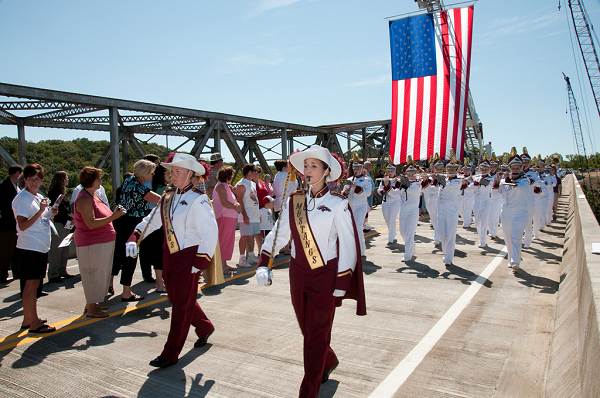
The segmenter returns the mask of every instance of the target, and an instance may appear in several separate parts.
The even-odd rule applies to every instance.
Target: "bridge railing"
[[[565,239],[561,267],[561,281],[559,289],[555,325],[549,332],[553,333],[550,359],[546,383],[546,392],[548,397],[600,397],[600,254],[592,254],[592,243],[600,243],[600,227],[582,190],[575,178],[571,174],[563,181],[563,194],[568,194]]]

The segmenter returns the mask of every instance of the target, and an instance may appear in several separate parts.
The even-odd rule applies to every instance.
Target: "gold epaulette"
[[[344,195],[338,192],[334,192],[330,191],[330,193],[333,197],[334,196],[344,199],[346,199],[348,198]]]

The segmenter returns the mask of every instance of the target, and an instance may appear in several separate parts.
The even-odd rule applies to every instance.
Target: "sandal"
[[[35,329],[29,329],[29,333],[39,334],[43,334],[55,332],[57,328],[49,326],[45,324],[44,324],[39,327]]]
[[[124,302],[135,302],[140,301],[144,299],[144,296],[140,296],[135,294],[132,294],[130,297],[126,298],[121,297],[121,301]]]
[[[109,287],[107,292],[109,296],[115,295],[114,294],[114,288],[111,286]]]
[[[110,316],[111,315],[103,311],[99,311],[99,312],[90,313],[86,313],[86,317],[89,318],[106,318]]]
[[[21,325],[20,330],[22,330],[29,329],[30,325]],[[46,324],[47,323],[47,319],[42,319],[40,320],[42,324]]]

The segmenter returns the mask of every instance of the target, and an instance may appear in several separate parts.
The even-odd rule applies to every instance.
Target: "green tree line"
[[[584,156],[580,155],[572,154],[566,155],[560,165],[564,168],[580,169],[584,169],[588,167],[594,169],[600,168],[600,153],[595,153],[587,157],[587,164]]]
[[[109,141],[93,141],[83,138],[69,141],[57,140],[48,140],[26,143],[26,159],[28,163],[40,163],[45,169],[44,189],[48,187],[54,172],[62,170],[68,173],[70,182],[68,187],[73,188],[78,184],[79,171],[86,166],[95,166],[102,157],[109,145]],[[7,137],[1,137],[0,143],[11,155],[14,159],[18,159],[18,139]],[[140,143],[146,153],[153,153],[163,157],[168,153],[167,148],[161,145],[150,143]],[[112,193],[111,172],[111,165],[109,160],[103,169],[106,178],[103,179],[103,184],[110,199]],[[131,171],[134,162],[139,159],[139,155],[132,151],[131,146],[128,153],[128,166],[126,171]],[[5,163],[0,170],[0,178],[4,179],[7,174],[7,167]],[[121,160],[123,155],[121,152]]]

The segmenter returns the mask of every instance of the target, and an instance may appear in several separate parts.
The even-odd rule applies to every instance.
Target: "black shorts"
[[[16,276],[22,280],[36,280],[43,279],[46,273],[48,261],[48,252],[44,253],[36,251],[17,248],[15,250],[15,260]]]

